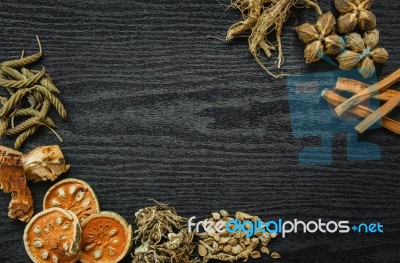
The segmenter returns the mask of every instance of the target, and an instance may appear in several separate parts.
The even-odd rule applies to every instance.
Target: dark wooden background
[[[118,212],[133,224],[135,211],[153,203],[147,200],[151,198],[172,204],[186,217],[195,216],[201,218],[216,210],[245,211],[269,219],[277,218],[311,220],[349,220],[353,222],[382,222],[385,234],[293,234],[284,239],[280,238],[271,243],[271,250],[281,252],[283,262],[400,262],[400,180],[399,137],[383,129],[370,131],[359,137],[364,141],[374,142],[382,147],[382,161],[346,161],[346,138],[342,133],[334,137],[334,165],[325,167],[305,167],[298,164],[297,154],[303,146],[319,144],[319,138],[300,140],[293,137],[285,80],[272,79],[261,70],[247,50],[247,43],[243,38],[228,44],[208,36],[223,38],[227,30],[240,16],[237,10],[227,10],[215,0],[184,0],[86,1],[0,0],[0,61],[18,57],[23,49],[30,53],[36,52],[35,35],[40,35],[45,53],[40,65],[45,66],[62,92],[61,97],[69,113],[69,120],[65,124],[53,113],[64,141],[61,146],[68,162],[72,164],[70,172],[60,178],[73,177],[87,181],[97,193],[103,210]],[[381,33],[381,43],[392,55],[379,74],[383,77],[399,67],[400,1],[377,1],[374,7]],[[284,50],[286,57],[285,72],[292,74],[336,69],[325,62],[307,65],[303,61],[303,45],[298,41],[293,26],[297,23],[316,20],[313,10],[295,10],[283,33]],[[0,204],[0,262],[29,262],[22,241],[24,224],[6,217],[10,195],[2,194]],[[22,150],[27,151],[44,144],[58,144],[57,139],[44,128]],[[52,183],[31,184],[36,211],[41,211],[42,198]],[[331,1],[320,1],[325,12],[332,8]],[[1,144],[11,146],[12,138],[2,138]],[[259,262],[272,262],[267,258]]]

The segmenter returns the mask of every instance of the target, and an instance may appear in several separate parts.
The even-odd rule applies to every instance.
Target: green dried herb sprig
[[[37,131],[40,126],[45,126],[55,133],[58,138],[62,141],[58,134],[54,130],[56,127],[54,121],[46,116],[52,104],[62,119],[67,120],[67,111],[62,103],[56,95],[60,93],[59,89],[54,85],[51,77],[46,72],[44,66],[41,71],[35,70],[31,70],[26,67],[30,64],[36,62],[42,57],[43,53],[41,44],[39,38],[37,37],[39,52],[29,56],[24,57],[24,51],[20,59],[7,61],[0,63],[0,86],[3,86],[10,94],[9,98],[1,97],[0,122],[0,136],[6,135],[10,136],[15,135],[19,135],[16,140],[14,145],[15,149],[19,149],[27,139]],[[14,125],[16,117],[23,118],[19,124]],[[27,101],[30,104],[30,108],[23,108]]]

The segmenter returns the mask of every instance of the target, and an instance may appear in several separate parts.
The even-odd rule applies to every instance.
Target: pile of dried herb
[[[135,240],[141,243],[139,247],[135,249],[132,263],[184,263],[197,262],[197,259],[189,259],[194,250],[193,233],[189,233],[187,229],[187,222],[188,220],[178,215],[174,208],[166,204],[158,203],[155,205],[141,209],[135,214],[137,227]]]
[[[245,232],[236,232],[230,233],[225,228],[227,222],[237,219],[243,222],[248,221],[256,222],[260,218],[241,212],[237,212],[234,218],[230,217],[227,211],[221,210],[222,211],[212,213],[212,217],[206,220],[214,223],[213,226],[215,226],[217,222],[225,222],[223,233],[218,233],[214,228],[207,232],[197,234],[200,238],[198,249],[199,254],[202,258],[204,263],[210,260],[215,260],[233,262],[233,261],[242,260],[245,262],[250,258],[257,259],[262,257],[262,254],[268,254],[271,258],[276,259],[280,258],[280,255],[276,252],[270,252],[268,245],[272,238],[274,238],[278,235],[275,233],[269,233],[266,231],[263,233],[259,232],[255,233],[253,237],[247,237]]]
[[[3,86],[10,95],[7,97],[0,97],[2,107],[0,110],[0,138],[4,135],[18,135],[14,145],[15,149],[19,149],[27,138],[36,132],[40,126],[45,126],[53,131],[56,126],[54,122],[47,116],[50,106],[53,105],[63,120],[67,119],[67,113],[63,105],[57,96],[60,92],[54,85],[50,75],[47,74],[44,68],[40,71],[27,69],[27,66],[38,61],[43,56],[42,48],[38,37],[39,52],[26,57],[22,56],[20,59],[5,61],[0,63],[0,86]],[[17,119],[20,121],[16,124]]]
[[[248,30],[252,30],[248,40],[249,50],[257,62],[267,73],[276,78],[284,76],[284,74],[280,74],[276,75],[271,72],[269,67],[266,67],[259,52],[264,51],[268,58],[272,55],[271,51],[278,49],[278,57],[276,65],[279,69],[284,61],[282,44],[281,39],[281,34],[283,26],[287,19],[293,6],[298,6],[302,3],[315,8],[319,14],[323,14],[317,3],[312,0],[234,0],[230,6],[239,10],[242,15],[242,20],[231,26],[227,33],[226,40],[229,41]],[[275,33],[276,44],[271,43],[269,37],[274,31]]]
[[[389,55],[385,48],[378,47],[379,39],[379,32],[376,28],[376,19],[371,10],[373,0],[335,0],[334,2],[337,9],[341,14],[337,21],[331,12],[326,13],[321,15],[314,26],[308,23],[295,27],[300,40],[306,44],[304,55],[307,63],[319,61],[325,54],[329,56],[339,55],[335,58],[338,60],[340,69],[347,70],[354,68],[358,68],[359,73],[365,78],[371,77],[375,72],[375,67],[374,63],[384,63],[388,60]],[[357,24],[360,30],[365,31],[363,38],[358,32],[352,32],[356,27]],[[335,33],[335,27],[339,33],[347,35],[340,36]]]

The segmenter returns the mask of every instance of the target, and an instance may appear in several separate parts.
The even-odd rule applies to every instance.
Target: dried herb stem
[[[66,120],[67,118],[67,113],[63,105],[59,99],[47,89],[42,86],[34,86],[35,89],[39,91],[51,102],[62,119]]]
[[[8,135],[15,135],[20,133],[36,125],[40,125],[42,121],[42,118],[39,116],[35,117],[32,117],[24,121],[15,127],[11,129],[8,129],[5,134]]]
[[[28,138],[36,132],[39,126],[34,126],[26,130],[18,136],[15,142],[14,147],[16,150],[20,149],[23,144],[27,138]]]
[[[43,77],[45,73],[45,69],[43,68],[40,72],[30,78],[22,80],[15,80],[1,79],[0,77],[0,85],[1,85],[7,88],[17,88],[17,89],[29,87],[37,82]]]
[[[15,60],[6,61],[0,64],[1,66],[12,67],[23,67],[27,65],[35,62],[39,60],[43,54],[42,49],[41,43],[38,36],[36,36],[38,44],[39,50],[39,52],[32,55]]]

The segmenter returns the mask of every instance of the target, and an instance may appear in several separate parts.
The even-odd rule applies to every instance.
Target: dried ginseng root
[[[277,68],[280,68],[283,63],[283,51],[281,39],[281,35],[284,24],[290,14],[292,6],[296,6],[301,5],[301,3],[314,7],[321,16],[322,12],[317,3],[312,0],[250,0],[246,1],[238,0],[234,0],[231,6],[240,10],[243,20],[231,26],[227,33],[226,40],[228,41],[250,29],[251,33],[248,39],[249,50],[259,65],[270,75],[276,78],[283,77],[283,74],[276,75],[271,72],[269,67],[265,65],[260,55],[260,51],[265,52],[266,56],[270,58],[272,50],[278,50],[278,58],[276,64]],[[269,37],[275,30],[276,46],[270,42]]]
[[[83,181],[76,179],[64,179],[51,187],[47,192],[44,198],[43,205],[43,209],[45,210],[52,207],[59,207],[64,209],[69,210],[75,213],[81,223],[90,216],[100,211],[99,203],[97,198],[94,192],[90,186]]]
[[[141,242],[141,246],[134,251],[133,259],[132,263],[148,263],[152,262],[163,263],[168,263],[172,262],[177,263],[190,263],[199,262],[195,259],[189,259],[194,250],[193,233],[189,233],[187,227],[187,222],[188,220],[178,215],[175,209],[167,204],[157,203],[157,205],[144,208],[140,210],[135,214],[136,218],[136,223],[138,228],[135,232],[136,235],[135,240]]]
[[[123,259],[129,251],[131,247],[133,239],[132,236],[132,227],[119,215],[112,212],[99,212],[101,213],[94,214],[88,217],[82,224],[82,239],[81,248],[82,254],[80,260],[83,263],[93,263],[97,262],[106,263],[116,263]]]
[[[157,203],[157,205],[148,207],[141,209],[135,214],[136,218],[136,224],[138,229],[135,232],[136,235],[135,240],[139,240],[143,243],[149,242],[156,243],[160,242],[162,238],[166,236],[167,233],[172,232],[174,228],[177,229],[181,229],[183,224],[184,225],[188,220],[178,215],[174,208],[166,204]]]
[[[24,167],[26,179],[36,182],[49,180],[53,181],[58,178],[59,175],[67,171],[71,167],[65,163],[64,157],[59,146],[55,145],[50,146],[43,146],[39,147],[24,155],[21,159]]]
[[[31,218],[34,212],[32,195],[27,185],[26,179],[24,175],[24,169],[22,165],[21,159],[22,153],[13,150],[3,146],[0,146],[0,186],[2,190],[6,193],[11,193],[12,199],[9,205],[9,212],[8,214],[10,218],[17,218],[24,222],[28,222]]]
[[[204,263],[210,260],[226,261],[231,262],[242,259],[245,263],[250,258],[257,259],[262,257],[262,254],[266,254],[275,259],[281,258],[277,252],[270,252],[268,245],[272,238],[276,237],[277,233],[270,233],[266,231],[262,232],[257,232],[251,237],[247,237],[246,232],[240,232],[236,231],[231,233],[226,230],[226,223],[235,220],[256,222],[260,218],[241,212],[237,212],[234,218],[230,217],[227,211],[221,210],[222,211],[212,213],[212,217],[206,220],[209,222],[213,222],[213,226],[210,231],[197,234],[200,238],[198,249],[199,254],[202,258]],[[220,234],[215,228],[217,222],[223,222],[221,229],[223,230]]]
[[[34,263],[50,262],[69,263],[73,263],[79,261],[79,246],[81,239],[81,228],[77,217],[72,212],[58,208],[51,208],[40,213],[33,217],[26,227],[23,236],[25,248],[29,256]]]

